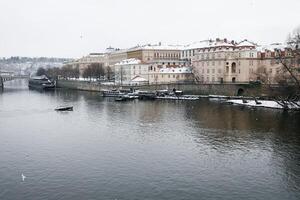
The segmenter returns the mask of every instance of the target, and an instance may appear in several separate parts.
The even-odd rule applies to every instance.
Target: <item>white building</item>
[[[164,67],[162,68],[151,68],[153,69],[149,71],[149,84],[159,84],[176,83],[180,83],[193,82],[194,80],[194,76],[192,71],[192,67]]]
[[[134,58],[129,58],[131,59],[126,59],[114,65],[115,71],[115,83],[119,85],[133,85],[144,84],[148,84],[149,78],[149,73],[148,68],[149,70],[149,65],[145,63],[144,64],[141,60]]]

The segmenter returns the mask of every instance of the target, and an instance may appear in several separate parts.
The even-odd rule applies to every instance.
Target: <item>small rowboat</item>
[[[59,107],[54,110],[56,111],[73,111],[73,106],[69,106],[65,107]]]

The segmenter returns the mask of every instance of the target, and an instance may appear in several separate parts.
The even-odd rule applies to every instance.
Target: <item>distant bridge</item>
[[[14,73],[12,72],[6,72],[0,71],[0,88],[3,88],[4,86],[4,82],[13,80],[18,79],[26,79],[30,77],[27,75],[14,75]]]

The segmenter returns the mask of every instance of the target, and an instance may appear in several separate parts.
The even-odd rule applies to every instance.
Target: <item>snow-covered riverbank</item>
[[[277,102],[278,101],[264,100],[256,100],[258,101],[252,100],[251,100],[233,99],[231,100],[227,100],[226,103],[229,103],[235,105],[239,105],[253,107],[261,107],[277,109],[286,109],[282,104]],[[291,102],[285,102],[288,109],[293,110],[300,110],[300,103],[299,101],[295,103]]]

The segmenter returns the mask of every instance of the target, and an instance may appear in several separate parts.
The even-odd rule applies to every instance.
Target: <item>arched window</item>
[[[234,61],[231,65],[231,71],[232,73],[236,73],[236,63]]]

